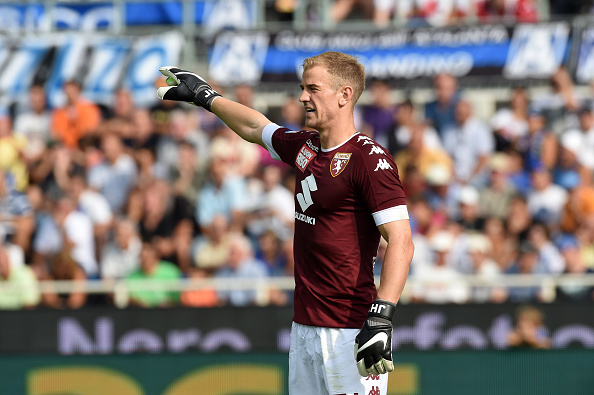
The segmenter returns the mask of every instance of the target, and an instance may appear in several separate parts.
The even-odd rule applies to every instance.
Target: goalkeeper
[[[289,358],[289,394],[339,395],[343,394],[378,395],[387,393],[387,373],[394,369],[392,354],[392,320],[407,277],[414,249],[403,190],[395,163],[389,153],[372,139],[355,131],[353,115],[354,107],[364,88],[365,78],[364,68],[354,57],[338,52],[326,52],[304,60],[300,102],[306,107],[305,124],[309,130],[292,131],[270,122],[263,114],[222,97],[204,80],[196,74],[173,67],[160,68],[170,86],[159,88],[158,95],[161,99],[189,102],[214,113],[242,138],[265,147],[274,159],[283,161],[296,169],[295,199],[296,203],[294,244],[295,276],[294,313]],[[388,243],[381,273],[381,284],[377,290],[374,283],[373,268],[381,235]]]

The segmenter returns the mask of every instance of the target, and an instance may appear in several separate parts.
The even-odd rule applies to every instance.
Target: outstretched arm
[[[195,73],[170,66],[159,68],[161,73],[167,77],[168,87],[159,87],[158,96],[163,100],[170,100],[187,102],[204,108],[216,115],[236,133],[245,140],[263,146],[262,135],[263,128],[271,122],[261,113],[236,102],[224,98],[217,92],[201,77]]]
[[[244,140],[264,146],[262,139],[262,132],[265,126],[272,122],[268,118],[259,112],[234,101],[220,97],[212,103],[212,112],[216,115],[230,128]]]

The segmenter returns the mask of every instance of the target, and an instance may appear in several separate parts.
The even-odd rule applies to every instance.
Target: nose
[[[299,98],[299,100],[301,103],[305,103],[305,102],[309,101],[309,94],[305,91],[307,90],[302,90],[301,94]]]

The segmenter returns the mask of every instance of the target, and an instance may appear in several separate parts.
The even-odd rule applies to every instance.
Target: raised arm
[[[170,100],[187,102],[202,107],[216,115],[236,133],[245,140],[263,146],[262,133],[265,126],[271,122],[261,113],[231,100],[224,98],[209,85],[203,78],[192,72],[180,69],[176,67],[169,66],[158,69],[162,74],[166,76],[168,87],[162,87],[158,89],[158,96],[163,100]]]

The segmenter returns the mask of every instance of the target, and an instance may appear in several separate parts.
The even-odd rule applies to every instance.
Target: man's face
[[[340,108],[339,101],[341,94],[340,90],[336,91],[332,88],[333,77],[328,73],[327,69],[321,66],[315,66],[308,69],[303,73],[302,84],[302,93],[299,100],[304,106],[306,111],[305,122],[306,126],[319,131],[329,126],[337,116],[338,111]]]

